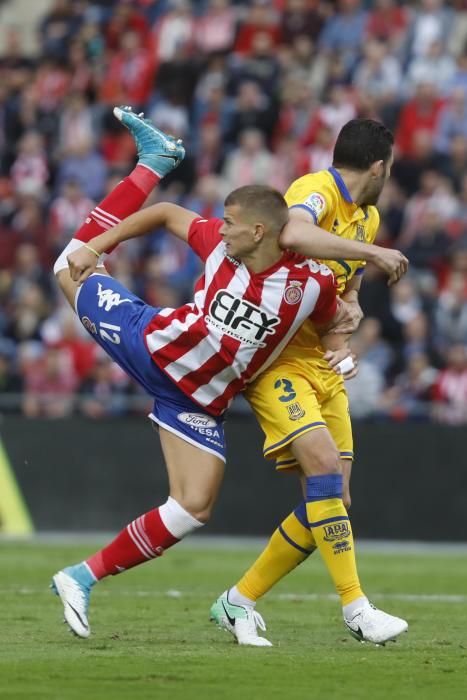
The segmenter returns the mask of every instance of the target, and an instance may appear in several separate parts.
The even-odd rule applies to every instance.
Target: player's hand
[[[81,285],[96,269],[98,259],[92,251],[83,246],[69,255],[67,257],[71,279]]]
[[[334,370],[336,374],[341,375],[347,380],[354,378],[358,373],[358,363],[356,355],[352,352],[348,346],[344,346],[338,350],[329,350],[324,354],[324,358],[328,363],[329,367]],[[342,371],[341,367],[339,367],[339,363],[340,363],[350,357],[354,366],[351,369]]]
[[[356,331],[364,314],[358,302],[350,302],[339,299],[339,319],[337,325],[332,328],[327,332],[330,334],[351,334]]]
[[[398,282],[401,278],[407,272],[409,263],[408,259],[398,250],[383,248],[379,246],[374,246],[374,254],[373,261],[375,265],[385,272],[388,276],[388,287]]]

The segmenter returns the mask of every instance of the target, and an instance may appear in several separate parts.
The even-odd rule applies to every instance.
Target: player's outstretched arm
[[[289,221],[280,235],[280,245],[284,248],[289,249],[306,256],[321,259],[336,260],[340,259],[357,260],[363,260],[373,263],[389,276],[388,284],[395,284],[408,270],[408,259],[399,251],[357,241],[353,241],[331,234],[313,223],[308,214],[302,210],[292,208],[289,215]]]
[[[94,272],[99,256],[107,250],[126,240],[148,234],[158,228],[164,228],[182,240],[187,241],[191,222],[200,215],[187,209],[171,203],[159,203],[141,210],[123,220],[117,225],[90,240],[87,244],[70,254],[67,258],[72,280],[81,284]]]

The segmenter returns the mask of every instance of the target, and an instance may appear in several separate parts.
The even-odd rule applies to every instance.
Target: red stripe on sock
[[[154,509],[131,523],[120,532],[114,540],[101,550],[85,561],[98,581],[108,575],[115,575],[147,561],[151,558],[161,556],[165,550],[176,544],[179,540],[172,535],[165,526],[160,516],[158,509]]]
[[[92,211],[85,222],[72,237],[85,243],[109,228],[115,219],[121,220],[139,210],[144,203],[148,195],[158,182],[160,178],[145,167],[137,165],[133,172],[114,188],[107,197],[98,204],[95,219]],[[105,252],[110,253],[115,248],[111,248]],[[108,219],[108,225],[105,224]]]

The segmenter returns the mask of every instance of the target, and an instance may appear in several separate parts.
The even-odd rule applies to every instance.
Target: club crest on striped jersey
[[[206,321],[211,327],[216,328],[223,333],[252,347],[262,348],[266,346],[265,338],[276,333],[275,327],[280,323],[280,318],[274,314],[269,314],[263,309],[251,302],[233,294],[225,289],[220,289],[216,294],[210,305]]]
[[[303,297],[303,290],[301,286],[301,282],[297,280],[293,280],[286,288],[284,292],[284,299],[287,304],[293,305],[299,303]]]

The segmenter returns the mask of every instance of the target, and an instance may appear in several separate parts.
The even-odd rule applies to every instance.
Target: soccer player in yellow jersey
[[[245,393],[265,433],[264,456],[276,460],[277,469],[294,469],[300,472],[305,499],[277,528],[265,550],[237,584],[222,595],[211,608],[211,618],[234,635],[239,643],[269,647],[270,642],[257,634],[257,627],[265,629],[262,619],[254,609],[256,600],[318,548],[340,596],[345,624],[356,639],[384,644],[408,629],[405,621],[376,609],[369,603],[360,586],[356,565],[352,532],[346,508],[350,505],[349,481],[353,455],[352,431],[343,376],[352,377],[355,370],[344,365],[339,373],[338,362],[351,353],[336,335],[336,352],[324,354],[316,329],[307,321],[275,362],[252,383]],[[358,119],[345,124],[337,139],[333,156],[333,166],[327,170],[303,176],[291,185],[285,196],[292,220],[303,221],[303,229],[283,234],[281,244],[305,255],[316,255],[316,247],[313,243],[313,229],[319,227],[342,239],[373,243],[379,224],[379,215],[375,205],[389,175],[393,159],[393,136],[387,128],[374,120]],[[340,294],[345,301],[354,305],[356,320],[362,318],[357,296],[365,266],[365,260],[339,259],[323,261],[333,270]]]

